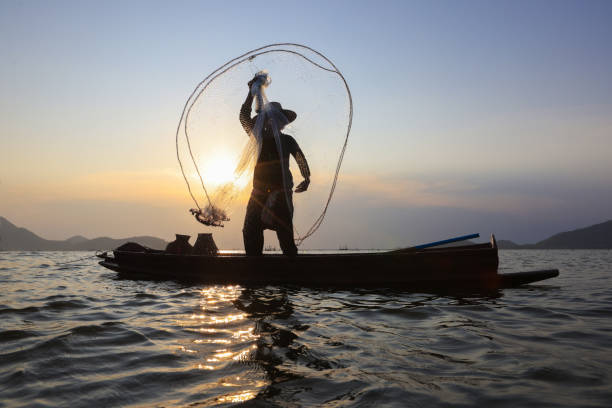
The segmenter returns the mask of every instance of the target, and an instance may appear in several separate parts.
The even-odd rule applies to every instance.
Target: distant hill
[[[48,240],[40,237],[25,228],[20,228],[16,226],[3,217],[0,217],[0,251],[21,250],[56,250],[60,251],[83,250],[105,250],[115,248],[127,242],[135,242],[148,247],[156,249],[164,249],[168,243],[159,238],[147,236],[140,236],[121,239],[116,239],[105,237],[90,239],[78,235],[65,240]]]
[[[606,222],[575,230],[556,234],[548,238],[534,244],[520,245],[510,241],[498,240],[498,246],[502,249],[612,249],[612,220]]]

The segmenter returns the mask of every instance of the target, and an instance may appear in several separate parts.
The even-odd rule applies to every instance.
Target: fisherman
[[[296,119],[297,114],[290,110],[283,109],[279,102],[269,102],[267,109],[272,111],[266,120],[261,131],[262,139],[260,152],[255,166],[253,180],[253,189],[247,207],[243,229],[243,236],[246,255],[258,256],[262,254],[264,239],[263,230],[268,229],[275,230],[284,255],[297,256],[297,248],[294,241],[293,226],[293,213],[292,192],[293,182],[289,167],[289,154],[293,155],[304,179],[295,189],[296,194],[306,191],[310,183],[310,171],[306,158],[295,140],[292,136],[281,133],[283,127]],[[239,118],[244,130],[250,135],[254,130],[257,121],[258,115],[251,118],[251,111],[254,97],[251,92],[252,84],[257,80],[257,76],[248,82],[249,92],[241,108]],[[283,159],[279,156],[274,133],[274,126],[282,122],[277,130],[279,134]],[[272,123],[275,116],[282,119],[276,123]],[[287,180],[282,180],[284,174]]]

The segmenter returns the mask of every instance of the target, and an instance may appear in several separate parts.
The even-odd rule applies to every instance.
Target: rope
[[[98,254],[98,252],[103,252],[101,251],[95,251],[97,252],[93,255],[65,262],[56,262],[55,264],[56,266],[60,265],[64,265],[73,263],[93,258],[96,258]]]
[[[317,50],[304,45],[293,43],[276,43],[257,48],[232,59],[216,69],[201,81],[192,92],[184,105],[176,131],[175,138],[177,160],[189,193],[198,210],[203,211],[194,195],[184,170],[179,151],[179,137],[182,128],[191,160],[195,168],[210,208],[215,208],[209,195],[192,151],[187,124],[193,107],[199,98],[213,81],[244,62],[254,60],[257,56],[275,52],[292,54],[302,58],[319,68],[329,72],[336,73],[342,80],[348,95],[349,103],[349,113],[347,130],[336,168],[334,177],[329,194],[321,214],[303,236],[297,234],[296,245],[299,245],[319,228],[324,219],[335,190],[352,125],[353,111],[353,104],[351,91],[344,76],[331,60]],[[325,60],[333,69],[321,65],[297,51],[278,47],[286,47],[288,46],[308,50]]]

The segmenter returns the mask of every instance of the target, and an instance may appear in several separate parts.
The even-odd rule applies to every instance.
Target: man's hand
[[[295,188],[295,192],[298,193],[300,193],[306,191],[308,188],[310,183],[310,179],[308,178],[306,179],[305,179]]]

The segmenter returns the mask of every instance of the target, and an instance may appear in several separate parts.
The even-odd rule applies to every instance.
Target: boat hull
[[[451,248],[444,248],[409,251],[405,250],[375,253],[319,254],[301,254],[295,257],[288,257],[280,255],[267,255],[254,257],[237,254],[212,256],[184,255],[175,255],[157,251],[140,252],[114,251],[114,257],[105,256],[100,265],[118,272],[125,277],[196,282],[215,284],[265,285],[272,284],[290,284],[304,286],[385,287],[436,288],[480,288],[491,289],[518,285],[552,277],[551,273],[544,274],[532,272],[511,278],[497,273],[498,265],[497,247],[493,239],[491,244],[482,244]]]

